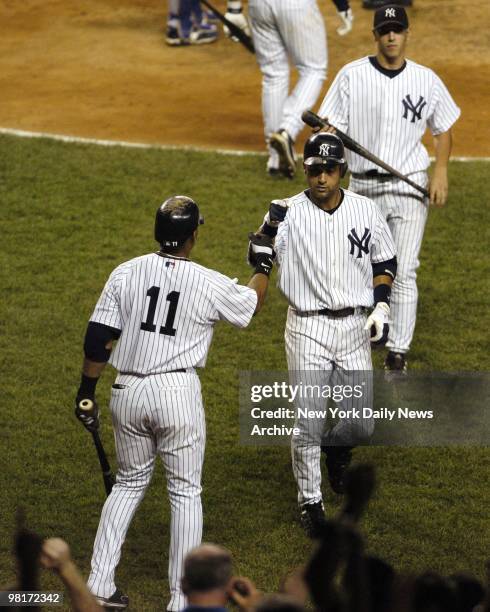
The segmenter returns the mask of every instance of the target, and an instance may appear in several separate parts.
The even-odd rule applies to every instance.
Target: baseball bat
[[[93,440],[97,453],[101,469],[105,489],[107,496],[111,493],[112,488],[115,483],[115,478],[110,466],[107,456],[98,432],[97,430],[91,432]],[[80,409],[85,411],[88,413],[92,411],[94,407],[93,401],[89,399],[85,399],[80,402],[79,407]]]
[[[230,21],[216,8],[207,0],[200,0],[207,8],[214,12],[216,16],[229,30],[231,36],[236,37],[241,44],[249,51],[253,54],[255,53],[255,49],[253,43],[252,38],[241,29]]]
[[[363,147],[349,136],[333,126],[310,110],[305,110],[302,115],[303,122],[314,128],[321,127],[333,127],[343,142],[345,147],[372,162],[411,186],[423,194],[424,196],[429,197],[429,191],[425,188],[419,185],[386,163]]]

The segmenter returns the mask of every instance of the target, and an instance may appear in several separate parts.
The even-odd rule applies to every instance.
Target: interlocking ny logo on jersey
[[[385,11],[385,17],[388,18],[395,18],[396,16],[396,9],[394,8],[387,8]]]
[[[369,252],[369,244],[371,236],[371,231],[367,228],[365,228],[364,233],[360,240],[358,236],[356,231],[353,227],[348,235],[351,246],[350,247],[350,255],[353,256],[356,248],[356,246],[358,250],[356,258],[361,258],[363,253],[368,254]]]
[[[416,119],[421,121],[421,114],[423,109],[427,103],[422,96],[420,96],[418,102],[414,105],[409,94],[408,93],[402,101],[404,107],[404,111],[403,118],[408,120],[408,113],[412,112],[411,123],[414,123]]]
[[[329,156],[329,152],[331,147],[331,145],[324,143],[320,145],[319,154],[323,156]]]

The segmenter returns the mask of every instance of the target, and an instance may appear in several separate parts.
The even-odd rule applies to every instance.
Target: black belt
[[[169,371],[159,372],[152,374],[155,375],[165,374],[178,373],[186,373],[188,369],[184,368],[180,368],[182,369],[177,369]],[[143,378],[149,375],[147,375],[133,372],[122,371],[118,373],[121,375],[129,375],[142,378]]]
[[[362,173],[351,172],[351,176],[356,179],[374,179],[382,181],[385,181],[397,179],[394,175],[386,173],[381,173],[376,169],[372,169]]]
[[[356,312],[356,308],[348,307],[343,309],[337,310],[332,310],[327,308],[318,310],[308,311],[295,311],[296,315],[301,317],[321,315],[326,316],[332,318],[343,318],[354,315]],[[364,308],[360,308],[359,311],[360,312],[364,311]]]

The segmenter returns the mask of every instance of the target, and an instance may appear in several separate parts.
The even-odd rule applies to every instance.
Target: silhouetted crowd
[[[486,568],[486,586],[470,575],[460,573],[446,576],[430,571],[417,575],[399,573],[388,561],[365,553],[366,543],[359,530],[358,525],[373,493],[375,484],[374,469],[368,465],[358,465],[348,470],[344,505],[336,518],[325,523],[312,556],[304,565],[294,569],[282,582],[278,593],[262,594],[249,578],[234,576],[232,555],[229,551],[215,544],[204,543],[190,552],[185,559],[182,587],[189,603],[184,612],[221,612],[234,608],[248,612],[300,612],[312,609],[322,612],[490,612],[490,561]],[[39,590],[40,568],[50,569],[59,576],[75,612],[93,612],[103,610],[89,591],[70,554],[68,544],[59,538],[42,539],[24,527],[23,515],[19,513],[14,549],[18,570],[18,584],[10,590],[33,591]]]

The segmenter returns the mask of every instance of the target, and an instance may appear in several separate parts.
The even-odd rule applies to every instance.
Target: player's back
[[[256,293],[252,290],[238,285],[225,276],[197,264],[187,259],[158,253],[152,253],[131,260],[117,267],[110,276],[93,314],[91,320],[106,324],[121,330],[120,338],[110,360],[113,366],[120,371],[144,375],[172,371],[177,369],[204,366],[211,341],[215,322],[224,319],[239,327],[247,326],[256,305]]]

